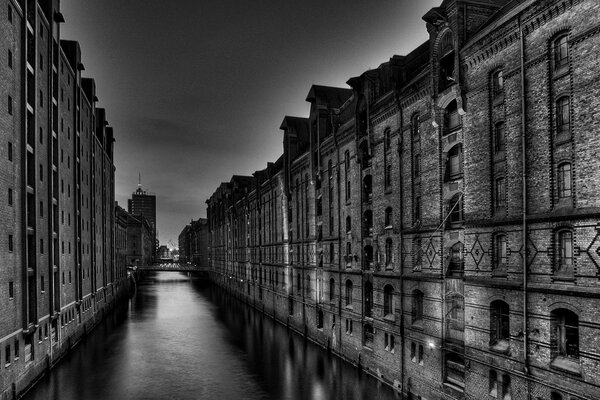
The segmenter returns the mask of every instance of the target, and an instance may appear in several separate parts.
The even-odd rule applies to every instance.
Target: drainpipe
[[[397,96],[398,110],[399,134],[397,150],[398,154],[399,174],[399,181],[398,179],[399,187],[399,228],[400,236],[399,245],[403,242],[403,204],[402,170],[402,145],[403,141],[402,134],[402,110],[399,99]],[[404,392],[405,359],[404,351],[405,347],[404,319],[403,316],[400,320],[401,358],[401,377],[400,388],[401,396]],[[401,244],[399,261],[400,261],[400,289],[401,293],[400,298],[400,309],[404,311],[404,265],[402,265],[402,259],[401,255],[402,251],[402,245]]]
[[[521,150],[522,172],[522,240],[524,252],[522,260],[523,280],[523,339],[524,361],[524,372],[529,375],[528,344],[527,309],[528,292],[527,291],[527,228],[527,189],[526,152],[526,97],[525,90],[526,86],[525,77],[525,64],[524,41],[524,34],[522,25],[521,16],[519,16],[520,50],[521,88]],[[528,381],[528,393],[529,391],[529,379]]]
[[[338,239],[338,286],[339,290],[338,305],[338,310],[337,314],[339,319],[338,323],[339,329],[337,329],[339,335],[338,345],[341,349],[342,336],[341,334],[342,330],[341,305],[342,283],[341,260],[342,255],[341,218],[341,204],[340,169],[340,151],[337,138],[338,130],[333,123],[334,119],[332,114],[331,118],[333,129],[334,144],[336,149],[337,167],[335,181],[337,189],[337,201]]]

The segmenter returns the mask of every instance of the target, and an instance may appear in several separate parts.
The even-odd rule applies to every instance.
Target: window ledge
[[[508,354],[510,347],[509,341],[505,339],[503,339],[498,341],[492,345],[490,345],[490,350],[494,351],[495,352],[504,354]]]
[[[423,324],[423,320],[421,319],[413,322],[412,325],[411,325],[414,330],[418,330],[420,331],[424,330]]]
[[[563,131],[561,132],[557,132],[555,138],[555,143],[554,141],[555,146],[556,146],[571,142],[571,132],[569,131]]]
[[[578,360],[571,359],[563,356],[557,356],[550,364],[551,368],[559,370],[575,375],[581,375],[581,367]]]
[[[569,72],[570,72],[568,63],[566,63],[566,64],[554,69],[553,72],[553,79],[558,79],[563,77],[569,74]]]
[[[386,314],[383,319],[386,321],[391,322],[395,322],[395,315],[393,314]]]
[[[504,92],[500,92],[495,94],[494,93],[493,104],[494,106],[502,104],[504,101]]]

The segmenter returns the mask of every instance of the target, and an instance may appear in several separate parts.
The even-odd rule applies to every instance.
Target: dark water
[[[290,333],[282,326],[212,288],[178,273],[162,272],[148,278],[138,286],[138,293],[124,312],[115,314],[95,330],[85,341],[26,396],[26,400],[53,399],[57,400],[116,399],[214,399],[223,400],[246,399],[357,399],[400,399],[393,390],[336,358],[298,336]]]

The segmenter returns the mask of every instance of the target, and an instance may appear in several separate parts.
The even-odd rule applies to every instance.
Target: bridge
[[[193,272],[205,274],[208,274],[210,268],[197,265],[198,264],[180,262],[172,261],[158,261],[146,265],[138,266],[137,269],[139,271],[163,271],[186,272]]]

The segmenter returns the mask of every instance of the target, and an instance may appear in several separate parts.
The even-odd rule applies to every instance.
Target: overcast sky
[[[62,25],[61,38],[80,41],[85,76],[96,79],[100,107],[107,108],[107,119],[115,131],[116,199],[125,208],[141,172],[143,188],[157,195],[157,225],[161,244],[177,243],[178,234],[190,220],[206,216],[206,201],[222,181],[229,181],[233,174],[249,175],[279,157],[282,152],[282,132],[278,129],[285,115],[308,117],[309,106],[305,99],[312,84],[346,87],[348,79],[389,60],[392,55],[408,53],[427,39],[425,23],[421,18],[428,10],[441,4],[441,0],[169,0],[61,0],[61,10],[67,22]]]

